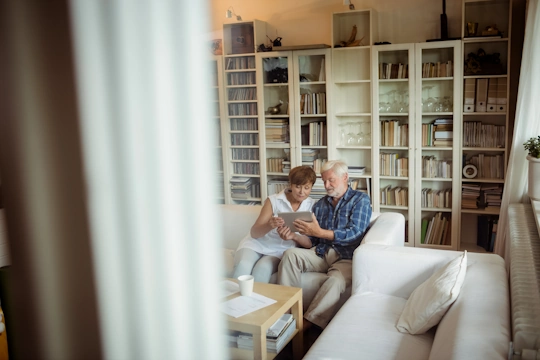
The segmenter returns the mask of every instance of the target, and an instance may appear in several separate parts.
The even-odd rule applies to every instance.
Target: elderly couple
[[[364,193],[354,190],[348,186],[348,167],[343,161],[328,161],[322,166],[321,176],[328,195],[316,202],[309,197],[316,175],[312,168],[303,165],[292,169],[289,174],[289,188],[277,194],[269,196],[249,234],[241,242],[235,254],[234,278],[246,274],[252,274],[257,282],[269,282],[271,275],[278,269],[278,283],[287,286],[301,287],[301,273],[306,272],[317,272],[326,273],[328,277],[316,294],[304,316],[309,326],[313,324],[324,329],[337,310],[338,300],[352,280],[352,253],[359,245],[369,225],[372,212],[369,197]],[[294,233],[284,223],[284,219],[273,216],[279,212],[304,211],[313,211],[313,222],[297,220],[293,223],[300,232]]]

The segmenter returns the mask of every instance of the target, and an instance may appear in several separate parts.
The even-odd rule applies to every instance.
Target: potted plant
[[[535,137],[531,137],[528,141],[523,144],[525,149],[528,153],[527,160],[529,161],[528,182],[528,194],[531,199],[540,201],[540,136]]]

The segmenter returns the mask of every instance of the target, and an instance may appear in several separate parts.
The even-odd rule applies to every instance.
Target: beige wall
[[[243,21],[256,19],[265,21],[277,29],[277,34],[269,35],[272,39],[278,36],[283,38],[282,45],[287,46],[294,45],[324,43],[331,45],[331,27],[332,13],[349,11],[347,6],[340,0],[210,0],[211,13],[212,17],[211,27],[214,32],[210,38],[222,38],[222,23],[232,21],[225,18],[225,12],[229,6],[233,6],[236,13],[242,16]],[[379,22],[378,31],[380,40],[395,43],[421,42],[431,39],[440,37],[440,15],[442,11],[442,0],[351,0],[358,10],[371,8],[377,11]],[[461,37],[461,0],[446,0],[449,37]],[[363,35],[359,34],[358,39]]]

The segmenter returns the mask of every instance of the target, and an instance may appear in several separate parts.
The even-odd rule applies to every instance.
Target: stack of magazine
[[[266,338],[267,346],[267,351],[271,353],[279,353],[284,347],[296,328],[296,319],[293,318],[292,314],[285,314],[268,329]],[[253,338],[252,334],[240,332],[237,338],[237,348],[253,350]]]

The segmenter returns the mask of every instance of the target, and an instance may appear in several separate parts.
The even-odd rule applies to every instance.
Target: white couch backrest
[[[363,244],[356,250],[354,259],[353,282],[352,292],[356,293],[369,291],[396,296],[407,299],[414,290],[440,268],[453,259],[463,253],[458,251],[442,250]],[[468,265],[480,260],[485,261],[499,262],[504,261],[499,256],[491,254],[477,254],[468,252]]]
[[[221,232],[223,239],[222,247],[229,249],[236,249],[241,239],[242,239],[246,236],[257,219],[262,208],[261,204],[252,206],[246,205],[219,205],[218,212],[221,222]],[[381,214],[372,212],[371,223]]]

